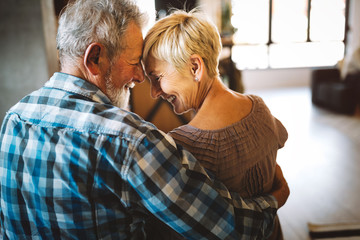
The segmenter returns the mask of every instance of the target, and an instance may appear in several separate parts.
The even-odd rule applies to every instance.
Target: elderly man
[[[56,74],[40,89],[25,97],[8,111],[3,123],[0,136],[1,232],[3,239],[145,239],[144,223],[150,213],[188,239],[218,239],[263,238],[271,232],[277,207],[283,205],[288,196],[288,188],[280,169],[275,192],[270,195],[245,200],[229,192],[218,182],[210,178],[193,156],[175,144],[171,138],[135,114],[124,110],[128,102],[130,88],[144,80],[141,62],[143,38],[140,30],[144,20],[136,5],[130,1],[108,0],[79,0],[67,6],[60,19],[57,40],[62,71]]]

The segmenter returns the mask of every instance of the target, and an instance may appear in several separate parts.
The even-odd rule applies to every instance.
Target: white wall
[[[255,70],[246,70],[242,71],[242,77],[246,92],[250,92],[253,90],[273,88],[286,87],[311,86],[310,85],[311,68],[297,68],[293,69],[277,69]],[[360,46],[360,0],[350,0],[350,4],[349,21],[350,29],[348,37],[347,53],[346,57],[351,56],[351,53]]]
[[[350,57],[353,52],[358,48],[360,47],[360,0],[351,0],[349,17],[349,21],[350,27],[348,37],[348,43],[347,56]]]
[[[221,1],[207,0],[198,0],[197,3],[202,11],[206,12],[209,18],[212,20],[219,30],[221,29]]]
[[[245,89],[245,92],[249,93],[253,90],[265,89],[274,88],[297,87],[310,86],[310,82],[311,68],[290,68],[288,69],[277,69],[255,70],[246,70],[242,71],[242,78]]]

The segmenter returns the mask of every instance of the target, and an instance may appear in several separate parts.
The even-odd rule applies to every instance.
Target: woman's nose
[[[144,81],[145,77],[144,79],[144,71],[142,66],[141,63],[139,63],[136,68],[134,76],[134,80],[135,80],[140,83]]]
[[[158,83],[155,83],[151,82],[151,94],[152,98],[156,98],[160,97],[162,92],[161,89],[161,88]]]

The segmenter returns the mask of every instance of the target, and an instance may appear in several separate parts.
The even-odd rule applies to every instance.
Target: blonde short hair
[[[160,60],[166,61],[173,65],[178,72],[182,72],[189,60],[192,54],[197,54],[202,57],[209,77],[215,77],[219,76],[218,66],[219,62],[219,57],[222,47],[220,39],[220,35],[215,25],[209,20],[202,13],[195,9],[189,12],[186,12],[182,10],[177,10],[168,16],[163,18],[155,23],[153,27],[149,30],[145,38],[144,43],[143,60],[146,61],[147,57],[150,55]]]

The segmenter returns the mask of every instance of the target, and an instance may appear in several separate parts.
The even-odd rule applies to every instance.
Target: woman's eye
[[[161,74],[160,76],[156,76],[154,80],[157,82],[159,82],[163,76]]]

